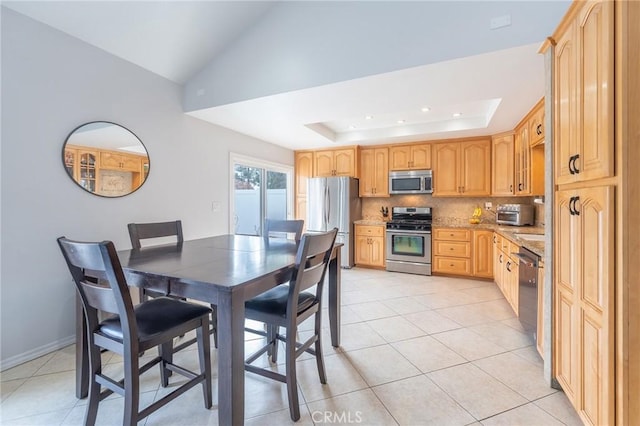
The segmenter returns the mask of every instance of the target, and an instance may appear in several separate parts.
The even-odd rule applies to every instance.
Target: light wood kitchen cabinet
[[[472,274],[471,257],[471,230],[459,228],[437,228],[432,231],[433,243],[433,248],[432,267],[434,273],[438,273],[469,276]]]
[[[473,270],[472,275],[478,277],[493,278],[493,231],[487,230],[473,230],[473,262],[472,260]]]
[[[631,194],[613,186],[618,182],[608,178],[614,176],[615,120],[625,123],[627,111],[614,110],[614,89],[624,86],[623,79],[614,83],[614,54],[619,55],[618,64],[626,64],[627,51],[620,48],[627,43],[634,43],[620,35],[621,45],[614,44],[614,25],[633,26],[632,21],[614,19],[614,8],[626,8],[625,2],[597,0],[574,3],[554,36],[555,46],[553,51],[554,67],[554,171],[556,190],[554,204],[554,221],[553,346],[553,373],[584,423],[596,425],[632,423],[621,413],[616,415],[616,408],[630,409],[625,396],[627,389],[632,393],[633,381],[626,380],[626,363],[619,363],[616,371],[616,346],[621,349],[618,360],[626,359],[625,351],[633,340],[628,340],[624,331],[616,336],[616,272],[616,255],[623,253],[615,241],[617,218],[615,197]],[[620,314],[619,330],[625,330],[627,322]],[[631,92],[624,88],[622,102]],[[623,143],[632,143],[622,135]]]
[[[388,177],[389,167],[389,148],[363,148],[360,152],[360,166],[359,193],[360,197],[389,197],[389,181]]]
[[[493,276],[493,253],[492,242],[493,232],[489,230],[476,230],[460,228],[436,228],[432,231],[433,241],[433,255],[432,264],[433,272],[437,273],[492,278]]]
[[[532,143],[531,134],[531,117],[522,121],[515,130],[514,153],[514,175],[515,179],[514,184],[514,193],[518,196],[544,195],[544,146],[537,141],[535,147]]]
[[[307,180],[313,176],[313,163],[314,153],[310,151],[300,151],[295,153],[295,162],[294,166],[295,170],[295,218],[298,219],[306,220],[307,206]]]
[[[562,36],[558,38],[555,50],[556,124],[555,138],[556,184],[585,181],[613,176],[614,144],[614,2],[604,1],[592,1],[586,3],[575,20],[571,22]]]
[[[519,259],[511,254],[519,252],[520,247],[505,237],[497,233],[493,233],[493,249],[494,257],[493,261],[494,271],[494,281],[503,294],[505,298],[512,308],[515,314],[518,315],[519,289]]]
[[[65,154],[65,167],[68,173],[73,179],[77,183],[86,190],[93,193],[97,192],[100,177],[99,168],[99,150],[80,146],[74,146],[67,144],[64,150]]]
[[[434,196],[489,196],[491,192],[491,140],[487,139],[453,143],[434,144]]]
[[[105,196],[122,196],[134,191],[142,185],[146,178],[149,170],[149,158],[145,155],[130,154],[84,146],[66,144],[64,151],[65,168],[69,174],[81,187],[90,192]],[[117,175],[117,181],[119,185],[114,186],[110,183],[115,180],[114,175]]]
[[[367,266],[381,268],[385,268],[385,227],[381,225],[365,225],[355,224],[355,263],[359,266]]]
[[[613,295],[614,269],[614,218],[612,214],[614,207],[614,189],[611,185],[568,190],[556,192],[555,231],[556,274],[555,299],[555,332],[556,338],[555,361],[557,378],[563,389],[582,417],[596,424],[612,424],[613,402],[614,299]]]
[[[503,291],[503,269],[502,242],[502,236],[499,234],[494,232],[493,239],[493,261],[494,281],[500,290]]]
[[[545,115],[544,102],[544,97],[535,105],[533,109],[530,113],[530,117],[528,121],[530,144],[532,148],[544,142],[545,137],[544,124]]]
[[[392,146],[389,151],[389,170],[432,169],[431,158],[431,144],[417,144],[415,145]]]
[[[497,196],[509,196],[514,195],[514,172],[515,168],[514,159],[514,133],[510,133],[492,137],[492,195]]]
[[[130,155],[107,151],[100,151],[100,168],[103,169],[128,171],[140,173],[142,165],[140,156]]]
[[[317,151],[314,154],[314,176],[320,177],[343,176],[358,177],[357,162],[357,149],[353,147],[344,149]]]
[[[515,130],[515,141],[514,145],[515,149],[515,194],[527,194],[530,192],[531,178],[530,172],[531,158],[531,150],[529,140],[529,130],[528,123],[524,122]]]

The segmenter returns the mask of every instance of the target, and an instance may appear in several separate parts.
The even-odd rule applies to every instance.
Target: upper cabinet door
[[[427,144],[421,145],[411,145],[411,169],[431,169],[431,145]]]
[[[613,84],[614,48],[614,2],[608,1],[585,2],[578,19],[573,21],[564,34],[558,38],[555,50],[555,107],[556,183],[561,184],[585,181],[613,176],[614,170],[614,88]]]
[[[314,168],[315,172],[315,176],[320,177],[328,177],[334,175],[334,160],[333,151],[316,151],[315,154],[315,166]]]
[[[295,157],[295,186],[296,196],[307,197],[307,179],[313,176],[313,152],[296,152]]]
[[[514,134],[508,134],[499,137],[495,137],[492,142],[492,162],[493,166],[492,187],[492,195],[498,195],[509,196],[514,194]]]
[[[388,148],[379,148],[374,150],[374,154],[375,174],[374,178],[375,196],[389,196],[389,161]]]
[[[389,149],[389,170],[401,170],[424,169],[432,169],[431,154],[431,144],[416,144],[414,145],[394,146]]]
[[[466,196],[488,196],[491,192],[491,144],[490,140],[482,140],[484,141],[469,142],[461,143],[461,179],[460,183],[462,194]]]
[[[573,155],[579,151],[578,139],[577,90],[578,85],[577,78],[577,51],[576,26],[574,21],[557,41],[557,45],[555,49],[555,118],[554,122],[555,128],[554,140],[555,152],[555,177],[558,184],[573,182],[573,170],[568,167]]]
[[[434,174],[433,181],[434,191],[433,196],[455,196],[460,195],[460,163],[459,159],[460,155],[460,143],[447,143],[443,144],[434,144]]]
[[[614,44],[614,1],[601,1],[586,7],[579,19],[578,33],[579,39],[580,79],[579,94],[581,101],[579,112],[580,116],[579,126],[581,130],[580,139],[581,145],[580,156],[574,163],[579,172],[575,174],[577,180],[581,181],[613,176],[614,146]]]
[[[362,197],[384,197],[389,196],[388,189],[388,165],[389,161],[388,152],[388,148],[363,148],[360,152],[360,166],[359,195]]]
[[[394,146],[389,149],[389,170],[405,170],[409,169],[409,165],[411,160],[411,150],[409,146]]]
[[[544,100],[537,105],[528,122],[529,130],[530,145],[535,146],[539,144],[544,142],[545,133],[544,130],[544,119],[545,117]]]
[[[356,157],[354,149],[350,148],[351,149],[334,150],[334,176],[349,176],[356,177]]]

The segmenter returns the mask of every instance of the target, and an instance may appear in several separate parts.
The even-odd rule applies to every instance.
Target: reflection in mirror
[[[150,162],[146,149],[137,136],[127,129],[114,123],[99,121],[84,124],[73,130],[66,139],[63,149],[63,164],[70,177],[81,187],[91,193],[106,197],[120,197],[136,191],[144,182],[148,175]]]

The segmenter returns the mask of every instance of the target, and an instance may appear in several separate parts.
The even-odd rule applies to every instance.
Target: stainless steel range
[[[427,275],[431,275],[431,247],[432,237],[431,233],[432,217],[432,207],[392,207],[392,219],[387,223],[386,240],[386,270],[391,271]]]

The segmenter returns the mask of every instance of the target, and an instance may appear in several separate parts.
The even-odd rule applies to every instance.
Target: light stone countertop
[[[385,226],[386,228],[386,221],[381,220],[365,219],[361,219],[363,220],[358,220],[354,221],[354,224],[360,225],[379,226]]]

